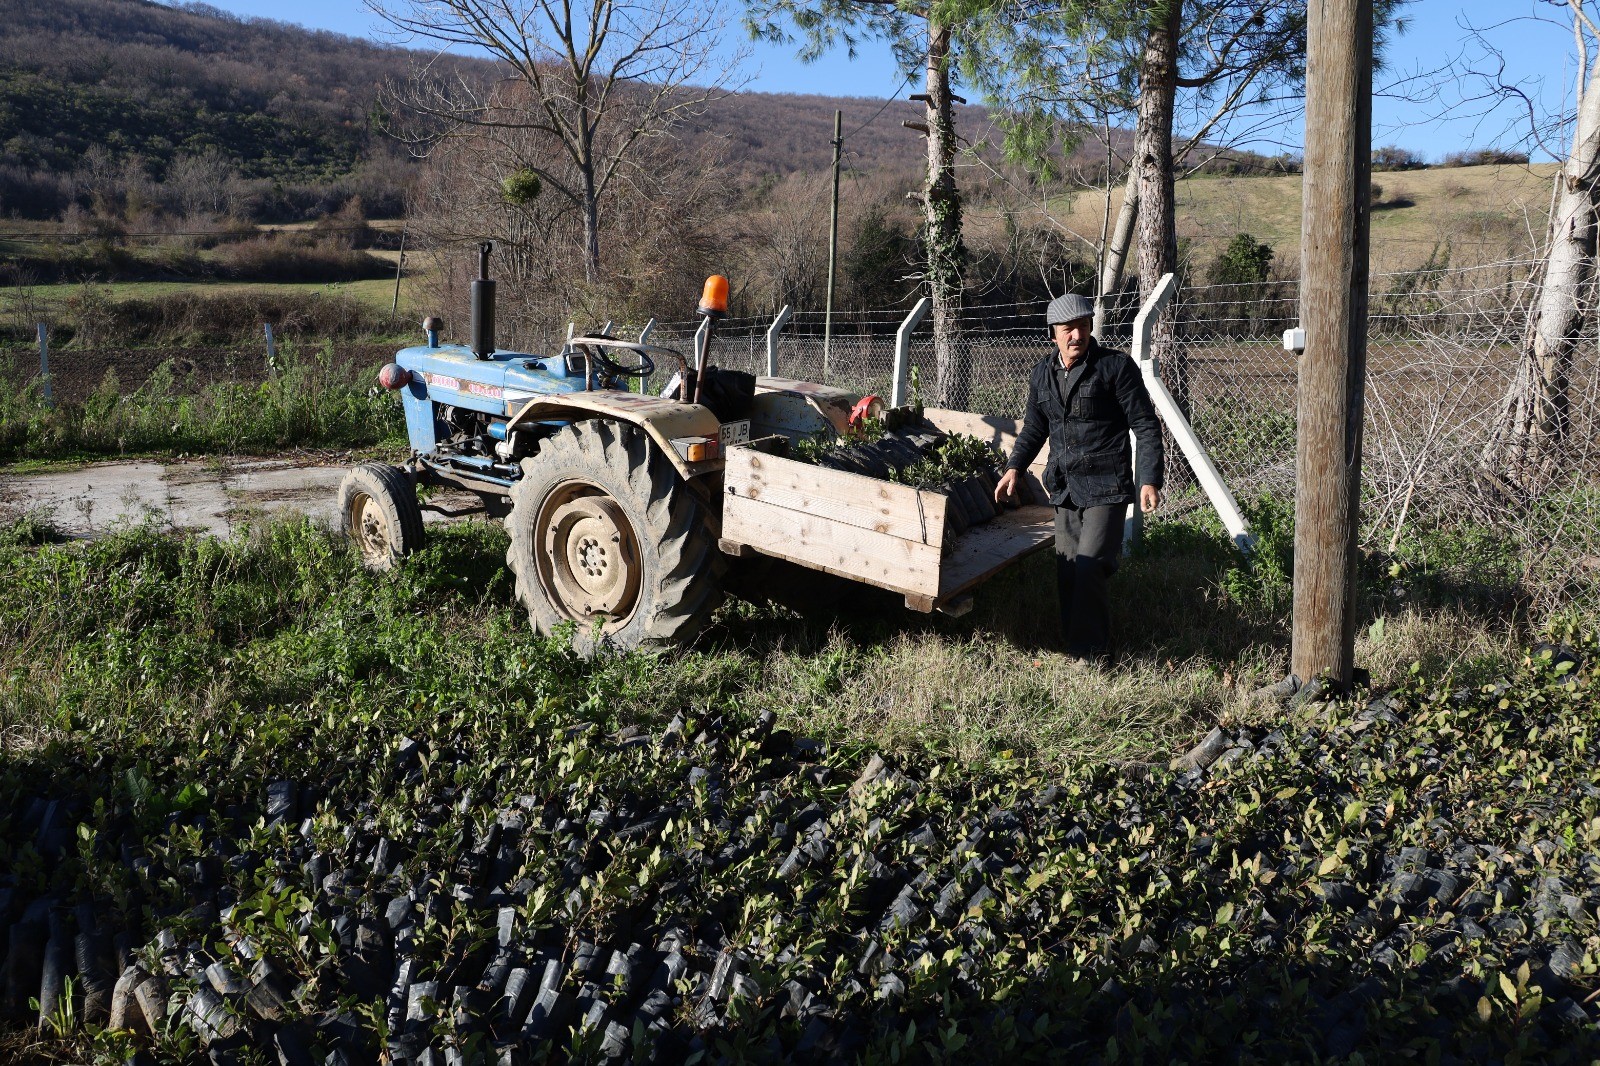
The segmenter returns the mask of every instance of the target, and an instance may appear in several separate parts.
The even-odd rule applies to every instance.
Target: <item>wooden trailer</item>
[[[971,590],[1010,565],[1052,543],[1053,513],[1039,480],[1044,461],[1042,455],[1027,472],[1028,497],[1033,501],[960,533],[946,552],[945,497],[941,494],[851,473],[805,464],[770,452],[759,439],[727,450],[723,484],[721,549],[734,557],[758,553],[900,593],[911,610],[959,615],[971,608]],[[1014,420],[941,409],[926,409],[923,417],[940,430],[974,436],[1009,452],[1020,428]]]

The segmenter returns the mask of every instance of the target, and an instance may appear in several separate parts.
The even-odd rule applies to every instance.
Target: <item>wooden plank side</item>
[[[937,599],[942,603],[981,583],[1012,563],[1051,544],[1054,537],[1054,508],[1047,505],[1032,505],[1006,512],[990,521],[971,528],[956,538],[951,554],[944,560]]]
[[[729,450],[724,472],[725,504],[735,498],[754,500],[907,541],[939,547],[943,542],[946,496],[852,473],[823,468],[742,448]]]
[[[925,408],[924,419],[946,433],[969,435],[999,448],[1009,457],[1021,428],[1018,420],[939,408]],[[1025,480],[1032,492],[1031,500],[1044,504],[1049,499],[1041,480],[1047,463],[1049,449],[1047,444],[1027,469]]]
[[[924,408],[924,418],[939,429],[947,433],[960,433],[975,437],[1009,452],[1021,428],[1020,423],[1013,419],[932,407]]]
[[[933,596],[939,591],[941,548],[846,524],[826,517],[781,507],[766,501],[728,495],[723,503],[722,538],[749,546],[762,553],[906,594]]]

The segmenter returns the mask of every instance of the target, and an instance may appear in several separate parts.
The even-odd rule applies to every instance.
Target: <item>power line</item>
[[[840,139],[848,140],[877,120],[891,104],[897,102],[899,93],[908,86],[915,75],[914,71],[905,77],[874,115]]]

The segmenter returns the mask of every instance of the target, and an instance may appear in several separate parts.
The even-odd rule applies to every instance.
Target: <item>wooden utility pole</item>
[[[403,223],[401,237],[399,243],[395,284],[390,320],[392,323],[397,314],[404,259],[408,223]]]
[[[1363,396],[1366,356],[1371,122],[1372,0],[1310,0],[1308,7],[1306,127],[1300,318],[1306,339],[1299,365],[1292,671],[1307,681],[1324,674],[1346,687],[1352,679],[1355,620],[1354,598],[1363,428]]]
[[[831,349],[832,318],[835,289],[838,231],[839,190],[842,147],[842,111],[836,109],[832,161],[832,189],[825,322],[823,370],[823,382],[827,383],[829,376]]]

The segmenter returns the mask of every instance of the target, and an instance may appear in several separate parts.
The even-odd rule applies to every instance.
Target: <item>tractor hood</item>
[[[419,391],[434,402],[509,417],[533,398],[585,390],[583,375],[566,375],[564,360],[558,356],[539,357],[519,352],[496,350],[489,359],[478,359],[467,346],[452,345],[435,347],[419,346],[399,350],[394,360],[412,375],[410,390],[416,398]]]

